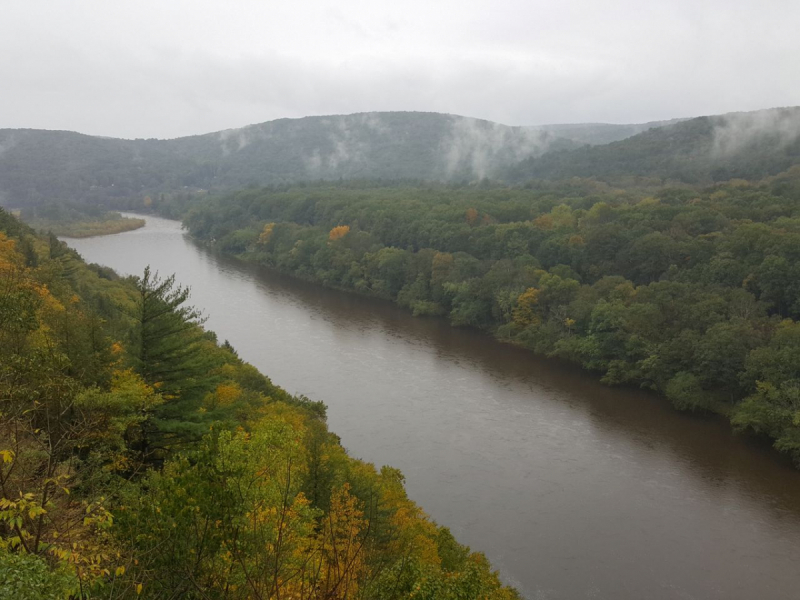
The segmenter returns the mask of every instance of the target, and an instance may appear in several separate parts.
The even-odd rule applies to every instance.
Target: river
[[[419,319],[392,305],[304,283],[211,252],[184,236],[177,221],[148,217],[144,229],[103,237],[66,241],[88,260],[109,266],[124,274],[141,274],[146,264],[192,288],[191,302],[208,316],[207,327],[231,342],[241,356],[286,389],[327,403],[330,426],[351,454],[379,465],[390,464],[405,473],[408,492],[436,521],[451,528],[457,539],[486,554],[505,580],[530,600],[790,599],[800,597],[800,474],[759,442],[733,435],[722,420],[679,414],[661,400],[644,393],[602,386],[588,373],[497,342],[478,332],[451,328],[441,319]]]

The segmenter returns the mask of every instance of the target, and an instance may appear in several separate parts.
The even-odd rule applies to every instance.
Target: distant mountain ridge
[[[539,157],[530,157],[504,173],[503,178],[512,182],[521,182],[534,179],[560,179],[572,177],[593,177],[604,179],[635,176],[697,184],[703,184],[735,178],[757,179],[776,174],[800,163],[800,107],[788,107],[693,118],[651,129],[625,139],[607,144],[555,151]]]
[[[737,177],[755,179],[781,171],[800,162],[800,107],[625,125],[601,124],[561,124],[530,127],[511,127],[483,120],[438,113],[406,112],[382,112],[284,119],[212,133],[166,140],[148,139],[128,140],[85,135],[73,132],[24,129],[0,129],[0,205],[14,208],[61,202],[117,207],[150,194],[203,190],[222,192],[254,186],[292,184],[305,181],[350,179],[464,182],[487,177],[515,184],[538,178],[594,177],[604,179],[635,176],[703,184]]]
[[[140,194],[188,188],[221,191],[256,185],[280,184],[311,180],[360,179],[472,180],[492,175],[525,158],[552,150],[576,147],[575,143],[548,132],[508,126],[482,120],[437,113],[387,112],[277,120],[241,128],[169,140],[128,140],[89,136],[71,132],[32,130],[0,130],[0,205],[21,206],[55,200],[107,202]]]
[[[581,144],[600,145],[622,140],[654,128],[664,127],[689,119],[683,118],[678,118],[669,120],[655,121],[637,124],[584,123],[564,124],[551,124],[528,127],[533,130],[548,132]]]

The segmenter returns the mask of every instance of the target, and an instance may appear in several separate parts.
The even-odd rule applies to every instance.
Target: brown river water
[[[207,326],[232,344],[243,357],[291,393],[301,393],[328,404],[329,423],[351,454],[376,464],[398,466],[406,476],[408,493],[439,523],[448,526],[459,540],[486,554],[505,580],[529,599],[800,599],[800,474],[760,442],[734,435],[722,420],[679,414],[664,401],[641,392],[601,386],[593,375],[497,342],[478,332],[452,328],[442,319],[418,319],[393,305],[305,283],[215,254],[184,236],[178,222],[148,216],[145,228],[111,236],[67,241],[89,261],[107,265],[124,274],[141,274],[146,264],[192,288],[191,302],[208,316]]]

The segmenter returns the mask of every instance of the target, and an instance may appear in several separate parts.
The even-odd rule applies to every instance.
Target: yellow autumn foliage
[[[260,235],[258,240],[258,244],[262,245],[266,245],[270,240],[273,233],[275,226],[274,222],[265,225]]]
[[[512,318],[515,325],[523,328],[540,322],[539,318],[535,311],[538,302],[539,290],[535,288],[529,288],[519,296],[516,305],[512,311]]]
[[[242,394],[242,389],[237,383],[231,382],[227,382],[218,385],[215,392],[218,406],[229,406],[238,400]]]

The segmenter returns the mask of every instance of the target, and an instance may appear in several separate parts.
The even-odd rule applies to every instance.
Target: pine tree
[[[148,436],[148,444],[159,438],[161,447],[174,443],[175,438],[194,437],[204,431],[202,414],[199,410],[203,395],[214,385],[212,372],[217,365],[208,346],[214,343],[207,338],[201,326],[205,320],[199,310],[186,304],[191,289],[175,284],[175,275],[162,279],[148,267],[137,282],[138,296],[135,333],[132,342],[135,367],[146,383],[158,390],[165,400],[156,413],[153,428]]]

